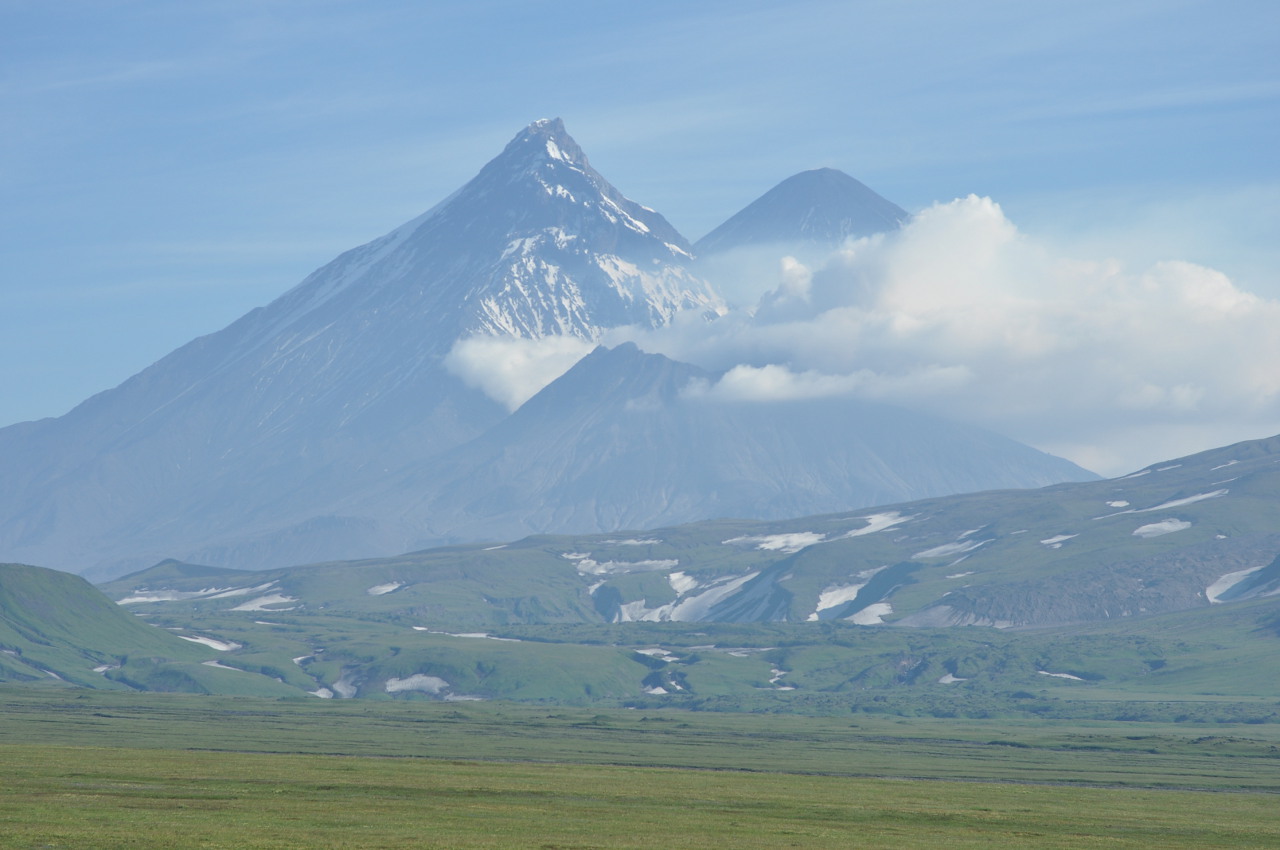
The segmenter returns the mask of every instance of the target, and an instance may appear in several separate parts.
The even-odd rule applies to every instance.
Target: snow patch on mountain
[[[266,611],[282,611],[295,610],[296,606],[284,608],[278,606],[285,605],[298,601],[298,598],[278,593],[255,598],[229,610],[237,612]]]
[[[131,595],[116,601],[120,605],[126,605],[161,602],[182,601],[194,599],[218,599],[249,595],[263,592],[275,585],[275,581],[252,587],[238,587],[224,588],[218,587],[206,588],[194,591],[181,591],[169,589],[148,590],[138,589]]]
[[[831,587],[821,592],[815,610],[807,616],[807,621],[818,621],[820,612],[852,601],[857,597],[859,591],[865,586],[865,582],[857,584],[841,585]]]
[[[1134,530],[1131,535],[1143,538],[1152,538],[1184,530],[1191,527],[1191,522],[1170,518],[1158,522],[1144,525]]]
[[[450,682],[438,677],[421,673],[417,673],[404,678],[389,678],[384,685],[385,693],[400,693],[408,691],[416,691],[436,695],[451,688]]]
[[[608,575],[663,570],[672,568],[680,565],[678,559],[658,559],[634,561],[612,561],[598,562],[588,556],[576,560],[575,567],[580,574],[587,575]]]
[[[700,594],[679,599],[674,602],[653,608],[645,607],[645,599],[622,604],[614,622],[648,621],[653,622],[669,621],[696,622],[703,621],[714,606],[737,593],[747,583],[758,576],[758,571],[742,576],[720,578],[711,584]]]
[[[129,605],[145,603],[177,601],[206,597],[215,591],[211,589],[196,591],[177,591],[173,590],[139,591],[130,596],[117,600],[118,605]]]
[[[859,517],[868,523],[865,527],[847,532],[841,538],[852,538],[878,532],[906,522],[912,519],[912,516],[902,514],[896,511],[891,511]]]
[[[890,616],[893,612],[892,604],[885,602],[879,602],[867,606],[846,619],[854,624],[867,626],[884,624],[884,617]]]
[[[1220,597],[1253,574],[1265,568],[1264,566],[1250,568],[1225,574],[1207,587],[1204,592],[1207,600],[1211,603],[1222,603]]]
[[[815,532],[792,532],[770,535],[736,537],[722,541],[722,545],[733,545],[750,546],[763,551],[776,551],[786,554],[794,553],[813,545],[823,542],[826,538],[826,534]]]
[[[1220,497],[1228,494],[1230,490],[1224,489],[1221,489],[1210,492],[1202,493],[1168,501],[1152,507],[1143,509],[1136,512],[1150,512],[1167,510],[1192,504],[1206,500]]]
[[[694,590],[699,586],[699,582],[691,576],[682,572],[674,572],[668,575],[668,582],[677,595],[682,596]]]
[[[830,586],[820,593],[815,609],[807,616],[807,621],[819,621],[821,612],[854,601],[859,593],[876,574],[884,570],[888,566],[882,566],[875,568],[861,571],[854,576],[855,583]]]
[[[944,544],[915,553],[911,559],[922,559],[948,557],[973,551],[991,541],[987,539],[974,540],[970,539],[962,539],[952,543]]]
[[[204,645],[221,652],[231,651],[242,648],[241,644],[230,641],[224,641],[208,637],[198,636],[177,635],[180,639]]]

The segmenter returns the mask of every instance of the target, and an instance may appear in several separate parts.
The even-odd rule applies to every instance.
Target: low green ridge
[[[0,564],[0,680],[47,684],[72,684],[88,687],[129,688],[129,677],[141,666],[152,669],[176,662],[192,663],[215,654],[207,647],[201,647],[147,624],[112,602],[102,592],[78,576],[50,569],[16,564]],[[145,689],[160,689],[145,676],[133,686]]]

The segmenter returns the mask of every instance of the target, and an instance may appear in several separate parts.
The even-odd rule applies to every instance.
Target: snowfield
[[[293,610],[298,606],[292,606],[287,608],[273,607],[299,601],[296,597],[291,597],[280,593],[276,593],[257,598],[230,609],[237,612],[243,611],[247,612],[258,611],[273,611],[277,612]]]
[[[588,556],[576,561],[575,567],[581,575],[607,575],[664,570],[679,566],[678,559],[643,560],[630,562],[618,561],[597,562]],[[568,558],[569,554],[562,556]]]
[[[274,586],[275,581],[254,587],[207,588],[196,591],[180,591],[164,589],[155,591],[143,590],[136,591],[134,595],[118,600],[116,604],[125,605],[160,602],[181,601],[193,599],[216,599],[250,595],[263,592]]]
[[[1130,514],[1168,510],[1227,495],[1230,491],[1226,489],[1219,489],[1214,491],[1197,494],[1164,502],[1148,508],[1123,510],[1115,513],[1094,517],[1095,520]],[[1129,502],[1120,501],[1116,502],[1107,502],[1108,506],[1116,507],[1127,506]]]
[[[859,591],[865,586],[865,582],[862,583],[831,587],[821,592],[815,610],[807,616],[807,621],[818,621],[820,612],[852,601],[856,598]]]
[[[396,693],[410,691],[423,692],[436,695],[451,688],[451,684],[439,677],[418,673],[405,678],[391,678],[386,681],[384,688],[387,693]]]
[[[855,600],[858,594],[874,575],[887,568],[887,565],[872,569],[861,571],[852,577],[858,582],[844,585],[833,585],[820,593],[816,608],[806,619],[811,622],[819,620],[820,612]]]
[[[1133,531],[1131,535],[1143,538],[1151,538],[1156,537],[1190,528],[1192,524],[1186,521],[1170,518],[1162,521],[1141,526]]]
[[[655,622],[669,621],[694,622],[703,620],[712,607],[740,590],[742,586],[756,577],[760,573],[754,572],[743,576],[724,577],[712,583],[701,593],[694,596],[683,597],[673,602],[654,608],[647,608],[643,599],[621,604],[614,622],[634,622],[638,621]]]
[[[722,545],[741,545],[750,546],[763,551],[776,551],[783,554],[792,554],[810,546],[823,542],[826,538],[826,534],[814,532],[794,532],[771,535],[738,537],[722,541]]]
[[[1210,603],[1220,603],[1220,597],[1249,576],[1263,569],[1265,565],[1233,572],[1225,574],[1206,588],[1204,592],[1207,599]]]
[[[203,667],[204,666],[212,667],[217,669],[228,670],[239,672],[250,672],[244,670],[223,664],[221,662],[214,660],[202,662]]]
[[[240,649],[242,645],[234,642],[224,641],[206,637],[198,636],[176,635],[181,639],[207,646],[218,651],[229,651]]]
[[[853,530],[844,534],[842,538],[849,538],[861,536],[878,532],[908,521],[915,517],[904,515],[894,511],[890,512],[873,514],[860,518],[867,521],[867,525],[862,528]]]
[[[885,602],[881,602],[870,605],[856,613],[847,619],[857,625],[871,626],[884,624],[883,618],[893,613],[892,604]]]
[[[1211,492],[1203,493],[1169,501],[1163,503],[1137,512],[1151,512],[1167,510],[1192,504],[1206,500],[1220,497],[1228,494],[1230,490],[1224,489],[1220,489]]]
[[[699,587],[699,582],[695,579],[685,573],[677,571],[668,575],[668,581],[673,590],[680,596],[685,595]]]
[[[973,551],[991,541],[987,540],[963,540],[952,543],[945,544],[916,553],[912,556],[913,560],[919,559],[948,557]]]

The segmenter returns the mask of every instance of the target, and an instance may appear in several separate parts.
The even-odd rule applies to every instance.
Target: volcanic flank
[[[461,380],[445,364],[454,345],[471,338],[599,340],[609,327],[658,328],[683,311],[712,321],[726,310],[722,298],[692,270],[689,243],[659,213],[627,199],[594,170],[559,119],[533,122],[462,188],[425,214],[372,242],[344,253],[267,306],[254,310],[221,331],[192,341],[114,389],[98,394],[62,417],[0,429],[0,557],[108,577],[170,557],[243,569],[381,554],[436,542],[491,539],[517,531],[607,531],[625,525],[696,520],[718,511],[766,517],[998,486],[1031,486],[1089,475],[1068,463],[985,433],[919,417],[889,443],[875,436],[896,428],[870,406],[812,409],[780,404],[734,414],[690,407],[683,385],[621,399],[600,368],[652,369],[638,350],[566,376],[576,393],[595,393],[614,408],[565,427],[575,408],[554,402],[573,395],[554,384],[515,413]],[[808,203],[773,205],[775,226],[786,230],[789,210],[804,209],[807,221],[848,219],[835,194],[814,190]],[[845,185],[837,171],[787,188]],[[686,457],[675,485],[664,473],[677,457]],[[697,367],[677,363],[662,374],[700,374]]]

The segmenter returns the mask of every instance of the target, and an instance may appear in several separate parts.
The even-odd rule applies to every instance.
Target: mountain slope
[[[623,323],[654,327],[684,308],[712,314],[723,309],[716,294],[688,271],[688,244],[656,213],[626,199],[596,173],[558,119],[533,123],[463,188],[420,218],[337,258],[270,305],[253,311],[225,329],[184,346],[118,387],[87,400],[64,417],[0,429],[0,552],[9,558],[110,575],[173,555],[243,567],[361,554],[371,542],[368,521],[318,515],[335,494],[361,489],[408,462],[430,457],[474,437],[506,414],[500,406],[449,373],[442,360],[457,340],[478,333],[534,338],[552,334],[595,339],[603,328]]]
[[[613,535],[539,536],[503,545],[455,546],[387,558],[237,574],[166,563],[104,587],[113,598],[156,621],[246,645],[221,655],[227,666],[280,678],[280,683],[321,696],[426,699],[512,698],[563,703],[839,714],[854,712],[1269,723],[1277,720],[1274,690],[1280,628],[1280,436],[1161,463],[1122,478],[1030,490],[975,493],[845,513],[774,522],[718,521]]]
[[[529,538],[518,543],[433,550],[392,558],[241,575],[236,586],[272,585],[295,609],[358,615],[412,615],[412,621],[440,628],[487,628],[514,622],[719,621],[846,622],[936,627],[976,624],[1003,628],[1059,626],[1192,610],[1280,593],[1280,436],[1214,450],[1158,465],[1118,479],[1057,485],[1037,490],[1001,490],[944,497],[829,515],[769,522],[726,520],[621,534]],[[141,581],[151,593],[166,590],[197,591],[214,583],[200,575],[177,579],[147,574],[110,586],[112,596],[130,596]]]
[[[835,399],[762,403],[725,403],[687,392],[716,377],[700,369],[626,344],[611,350],[600,347],[483,436],[336,511],[372,517],[396,518],[406,526],[403,549],[454,540],[507,539],[531,533],[588,532],[619,528],[647,528],[708,517],[781,518],[975,490],[1047,484],[1093,477],[1079,467],[994,434],[876,403]],[[407,493],[427,494],[406,500]]]
[[[91,687],[121,687],[105,675],[118,670],[133,656],[191,661],[209,656],[211,652],[144,623],[115,604],[84,579],[58,571],[22,565],[0,564],[0,681],[68,683]]]
[[[697,241],[693,249],[700,258],[746,246],[752,247],[782,243],[811,243],[833,247],[848,239],[896,229],[909,215],[904,210],[879,195],[855,179],[835,169],[823,168],[800,173],[786,179]]]

